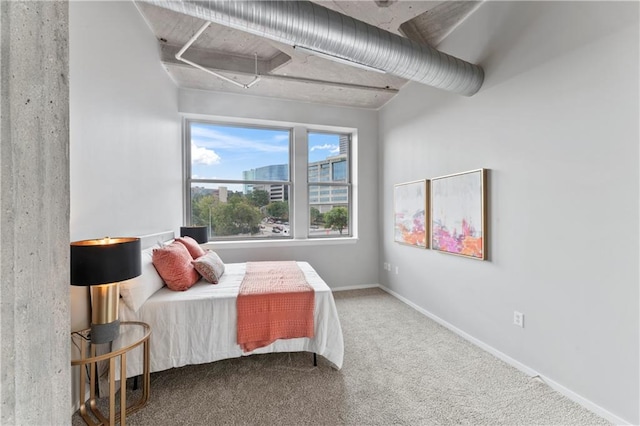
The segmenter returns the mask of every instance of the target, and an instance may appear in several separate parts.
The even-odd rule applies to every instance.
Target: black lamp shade
[[[192,238],[200,244],[207,243],[208,241],[208,237],[207,226],[181,226],[180,229],[180,236],[183,237],[188,236]]]
[[[141,243],[139,238],[127,238],[117,237],[111,238],[77,241],[71,243],[71,285],[80,286],[87,286],[113,283],[127,280],[139,276],[141,272]]]

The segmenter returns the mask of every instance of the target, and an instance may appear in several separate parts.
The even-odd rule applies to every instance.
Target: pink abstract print
[[[413,245],[424,246],[426,241],[425,214],[424,210],[420,210],[406,219],[400,215],[397,218],[399,230],[401,234],[401,241],[407,244]]]
[[[479,258],[483,258],[482,241],[482,237],[478,235],[476,229],[465,220],[467,219],[462,219],[462,232],[460,233],[454,228],[451,233],[444,224],[434,221],[433,228],[433,249],[445,251],[452,253],[465,255]]]
[[[432,248],[439,251],[481,259],[485,259],[484,220],[484,191],[485,169],[432,179]]]
[[[394,191],[394,201],[395,205],[394,218],[394,241],[404,244],[420,247],[427,247],[426,193],[427,194],[426,180],[422,180],[403,184],[396,184]]]

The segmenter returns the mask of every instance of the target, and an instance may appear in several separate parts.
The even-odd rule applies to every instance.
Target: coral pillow
[[[217,254],[212,251],[210,251],[192,262],[196,270],[202,275],[204,279],[213,284],[217,284],[225,269],[225,265]]]
[[[184,245],[187,249],[193,259],[197,259],[206,253],[200,246],[197,241],[192,238],[188,236],[183,237],[179,237],[175,239],[175,241]]]
[[[192,263],[192,258],[186,247],[182,244],[175,242],[163,248],[154,249],[152,258],[153,264],[169,289],[176,291],[183,291],[188,289],[199,280],[199,276]]]

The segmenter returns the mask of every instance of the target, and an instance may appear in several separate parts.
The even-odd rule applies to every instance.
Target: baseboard
[[[556,391],[582,406],[592,412],[617,425],[631,425],[632,423],[621,418],[560,384],[540,374],[533,369],[512,358],[500,351],[472,336],[398,294],[392,290],[382,285],[378,285],[378,287],[414,309],[470,342],[533,378],[538,378]]]
[[[380,284],[365,284],[363,285],[359,285],[340,287],[331,288],[332,292],[346,291],[349,290],[357,290],[373,288],[381,288]]]

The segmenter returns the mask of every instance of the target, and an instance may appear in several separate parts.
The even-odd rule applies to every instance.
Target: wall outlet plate
[[[520,312],[516,311],[514,311],[513,318],[513,324],[522,328],[524,328],[524,314]]]

